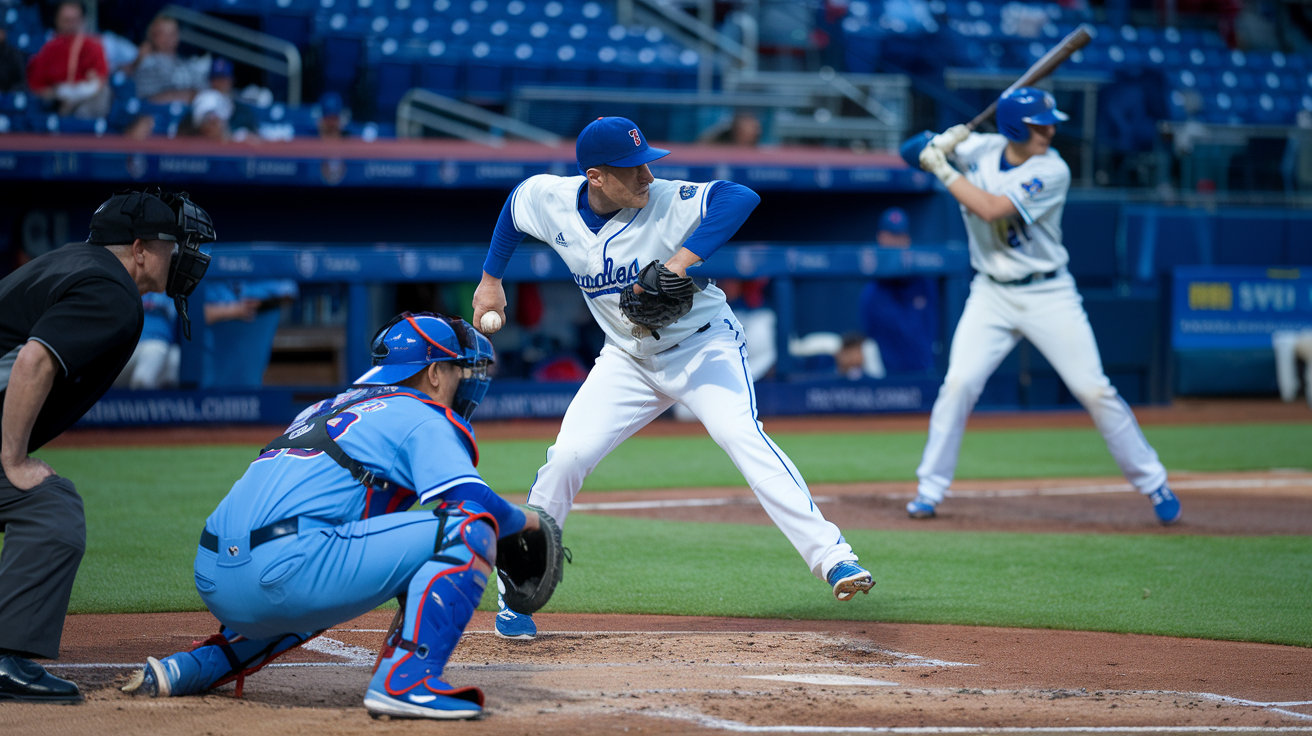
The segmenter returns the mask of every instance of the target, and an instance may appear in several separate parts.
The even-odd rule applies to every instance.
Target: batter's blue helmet
[[[1010,140],[1016,142],[1026,142],[1030,137],[1030,132],[1026,124],[1051,125],[1068,120],[1068,115],[1056,109],[1055,100],[1051,93],[1032,87],[1022,87],[1000,97],[995,112],[997,126],[1000,133]]]
[[[494,361],[494,352],[489,340],[462,319],[426,312],[415,314],[403,312],[379,330],[374,337],[371,350],[373,367],[355,381],[354,385],[396,385],[436,362],[453,362],[464,368],[464,375],[457,389],[453,409],[467,420],[485,396],[490,379],[487,366]]]

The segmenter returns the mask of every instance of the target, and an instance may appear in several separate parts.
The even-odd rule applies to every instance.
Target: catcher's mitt
[[[694,294],[700,290],[690,277],[678,275],[658,261],[654,260],[641,270],[635,283],[643,289],[643,293],[635,293],[633,284],[626,286],[620,293],[620,309],[633,322],[653,331],[653,335],[659,339],[655,331],[666,327],[689,313],[692,307]]]
[[[510,535],[499,540],[497,548],[497,574],[504,588],[503,597],[506,607],[518,613],[531,614],[542,608],[550,599],[563,574],[564,549],[561,544],[561,531],[554,519],[539,507],[527,505],[523,508],[537,512],[541,522],[540,529]]]

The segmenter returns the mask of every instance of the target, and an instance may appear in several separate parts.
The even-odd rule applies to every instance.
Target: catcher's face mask
[[[461,368],[461,379],[455,394],[452,408],[467,420],[484,398],[490,381],[488,366],[496,360],[490,341],[462,319],[426,312],[415,314],[403,312],[381,328],[373,338],[371,353],[374,367],[355,381],[355,385],[393,385],[406,380],[431,363],[440,362],[453,362]]]

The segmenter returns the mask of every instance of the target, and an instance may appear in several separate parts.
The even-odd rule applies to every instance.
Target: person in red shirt
[[[98,118],[107,114],[110,106],[110,94],[107,82],[108,68],[103,47],[97,37],[83,32],[84,13],[82,3],[70,0],[59,5],[55,17],[56,36],[45,44],[30,60],[27,72],[29,88],[54,108],[60,115],[87,118]]]

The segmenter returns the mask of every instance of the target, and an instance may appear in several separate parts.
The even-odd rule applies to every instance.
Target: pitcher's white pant
[[[683,403],[699,418],[717,444],[727,452],[771,518],[796,548],[814,575],[822,579],[836,563],[858,559],[835,525],[825,519],[812,500],[802,476],[786,454],[765,434],[757,418],[753,383],[748,372],[747,347],[741,325],[727,306],[717,314],[709,329],[685,339],[680,345],[647,359],[639,359],[608,343],[602,350],[595,365],[566,412],[555,444],[547,451],[547,461],[538,473],[528,498],[563,525],[584,480],[607,454],[675,403]],[[678,457],[652,459],[677,464]]]
[[[1167,472],[1142,433],[1131,410],[1105,376],[1095,339],[1073,279],[1065,272],[1054,279],[1028,286],[1002,286],[977,273],[952,341],[948,371],[932,410],[928,439],[917,474],[919,481],[918,494],[941,502],[953,478],[967,419],[991,374],[1022,337],[1029,339],[1052,365],[1073,395],[1090,413],[1109,450],[1127,480],[1143,494],[1150,494],[1166,482]]]

